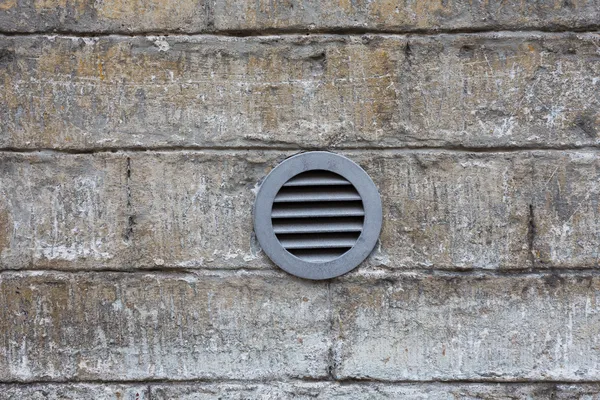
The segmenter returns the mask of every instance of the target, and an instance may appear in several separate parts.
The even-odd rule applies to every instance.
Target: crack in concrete
[[[18,381],[0,381],[0,386],[7,385],[23,386],[50,385],[96,384],[111,385],[134,385],[147,384],[149,388],[155,385],[204,384],[244,384],[295,383],[336,383],[342,385],[380,384],[403,385],[421,384],[440,385],[457,385],[474,384],[495,385],[499,384],[508,385],[544,385],[567,384],[600,384],[598,380],[551,380],[503,379],[467,379],[445,380],[432,379],[418,380],[393,380],[362,378],[346,378],[337,380],[333,382],[328,379],[318,379],[289,377],[282,379],[228,379],[224,378],[204,379],[163,379],[145,378],[138,380],[89,380],[64,380],[60,381],[44,380]]]
[[[600,144],[592,146],[565,145],[557,146],[514,146],[510,147],[502,146],[479,147],[473,146],[390,146],[386,147],[376,146],[349,146],[339,147],[317,146],[272,146],[268,145],[260,146],[211,146],[135,147],[63,149],[57,148],[36,148],[30,149],[24,148],[0,147],[0,153],[17,154],[27,154],[36,153],[78,155],[105,153],[166,153],[189,152],[247,152],[256,151],[271,152],[294,151],[300,152],[316,150],[342,152],[378,151],[399,152],[430,152],[428,151],[463,153],[529,153],[537,151],[600,151]]]
[[[175,35],[182,36],[199,36],[248,37],[307,35],[355,36],[372,35],[430,36],[475,34],[488,33],[536,33],[543,34],[562,33],[567,34],[590,33],[597,33],[600,28],[600,24],[590,24],[575,28],[565,28],[558,26],[534,27],[521,27],[513,29],[503,29],[502,25],[494,25],[478,28],[420,28],[410,29],[392,28],[386,29],[355,27],[333,27],[313,28],[307,27],[244,29],[213,29],[211,25],[211,19],[208,20],[209,28],[196,30],[169,29],[161,30],[140,30],[136,32],[114,29],[108,30],[86,31],[51,29],[47,30],[23,31],[0,31],[0,35],[9,37],[22,36],[54,35],[84,37],[130,37],[161,36]]]

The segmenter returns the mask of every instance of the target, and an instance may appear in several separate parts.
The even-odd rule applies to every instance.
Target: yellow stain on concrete
[[[35,0],[34,5],[35,9],[39,11],[44,10],[49,10],[63,8],[61,9],[68,8],[71,10],[79,12],[83,12],[88,4],[91,3],[87,0]]]
[[[0,202],[0,253],[5,249],[9,247],[10,243],[10,237],[13,230],[13,224],[9,214],[7,208],[2,205],[2,202]]]
[[[0,10],[5,11],[10,9],[16,6],[16,0],[1,0],[0,3]]]
[[[153,0],[104,0],[95,4],[94,7],[98,13],[99,18],[104,18],[114,20],[122,20],[126,22],[133,20],[138,21],[162,24],[169,22],[185,22],[195,15],[197,11],[202,9],[202,1],[197,0],[189,1]]]

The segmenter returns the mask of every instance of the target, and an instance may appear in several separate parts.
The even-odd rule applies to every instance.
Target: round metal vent
[[[308,279],[328,279],[344,274],[357,266],[370,254],[378,239],[382,222],[381,200],[377,189],[373,182],[362,168],[345,157],[330,152],[308,152],[291,157],[280,164],[267,176],[258,193],[254,209],[254,222],[256,235],[262,248],[274,263],[291,274]]]

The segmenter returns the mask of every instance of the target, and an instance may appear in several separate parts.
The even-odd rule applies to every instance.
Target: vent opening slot
[[[289,180],[283,185],[284,187],[295,186],[315,186],[324,185],[328,186],[339,185],[345,186],[346,185],[351,185],[351,183],[339,175],[329,171],[319,170],[313,170],[298,174]]]
[[[295,202],[293,203],[274,203],[272,210],[272,218],[299,218],[322,217],[343,217],[364,216],[364,209],[361,201],[343,202],[338,202],[310,203],[312,202],[302,203]]]
[[[347,232],[343,233],[337,232],[332,233],[306,234],[281,234],[277,236],[281,244],[286,250],[293,249],[312,249],[335,248],[351,248],[357,240],[360,234],[359,232]]]
[[[334,201],[361,201],[361,198],[359,194],[353,186],[336,186],[332,187],[324,186],[317,186],[313,187],[309,186],[294,186],[290,187],[283,187],[276,196],[274,200],[275,203],[290,202],[317,202],[321,201],[325,202]]]
[[[363,225],[363,217],[340,217],[336,218],[316,218],[312,219],[302,218],[280,218],[272,220],[274,231],[276,235],[288,233],[315,233],[338,232],[361,232]]]
[[[297,174],[282,186],[274,199],[271,215],[274,232],[282,247],[300,259],[310,262],[322,262],[332,260],[341,256],[355,245],[363,230],[364,218],[364,207],[359,193],[350,182],[341,176],[329,171],[314,170]]]
[[[308,250],[304,249],[293,249],[289,250],[290,253],[299,258],[305,261],[310,262],[317,263],[330,261],[335,259],[341,256],[348,251],[348,248],[332,248],[328,249],[312,249]]]

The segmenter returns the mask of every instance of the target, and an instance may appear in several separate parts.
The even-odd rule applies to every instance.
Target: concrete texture
[[[600,158],[598,153],[580,153],[536,154],[533,165],[534,170],[535,194],[533,213],[534,217],[534,253],[537,266],[571,267],[600,267]]]
[[[540,275],[488,276],[484,275],[469,276],[436,274],[430,275],[404,274],[336,282],[332,286],[335,340],[335,376],[339,379],[371,379],[387,381],[423,380],[556,381],[597,381],[600,376],[599,342],[600,332],[599,310],[597,299],[600,292],[600,282],[595,274],[573,276],[547,273]]]
[[[171,399],[194,400],[206,400],[229,399],[241,400],[250,398],[268,400],[291,398],[302,400],[309,399],[346,399],[351,400],[360,399],[453,400],[457,399],[474,400],[501,399],[508,400],[529,398],[534,399],[597,399],[600,387],[593,385],[520,385],[466,384],[412,384],[390,385],[364,382],[360,384],[301,383],[293,384],[275,384],[271,385],[259,384],[183,385],[166,385],[152,388],[152,397],[161,400]]]
[[[184,0],[173,2],[162,0],[140,0],[136,1],[108,0],[97,1],[91,0],[1,0],[0,5],[0,26],[6,32],[42,32],[63,31],[100,33],[121,32],[133,33],[162,31],[195,33],[216,31],[220,32],[309,31],[338,30],[430,31],[530,29],[552,30],[563,29],[593,29],[599,27],[600,3],[596,0],[554,0],[497,2],[460,0],[450,1],[392,1],[388,0],[327,2],[307,0],[281,0],[275,1],[225,0],[213,2],[200,0]]]
[[[507,276],[487,275],[392,273],[353,274],[330,283],[301,281],[282,272],[163,273],[101,273],[5,272],[0,275],[1,328],[0,379],[6,381],[108,380],[106,381],[217,379],[235,380],[336,379],[370,379],[386,381],[477,380],[505,382],[518,381],[594,381],[600,378],[600,364],[597,356],[600,325],[597,298],[600,292],[600,282],[595,274],[568,275],[551,273]]]
[[[0,153],[0,269],[43,268],[63,269],[68,268],[86,269],[93,268],[126,267],[128,242],[127,197],[127,162],[124,156],[107,154],[101,155],[60,155],[42,152],[24,154]]]
[[[598,27],[600,16],[600,3],[596,0],[583,0],[567,1],[553,0],[531,1],[477,1],[461,0],[445,1],[441,0],[421,1],[399,0],[348,1],[326,2],[306,0],[291,0],[279,1],[225,0],[216,2],[214,6],[215,28],[219,30],[329,30],[357,30],[412,31],[492,30],[513,29],[577,29]]]
[[[144,386],[93,384],[0,385],[0,399],[5,400],[37,399],[64,400],[74,400],[83,398],[129,400],[145,400],[149,398],[157,400],[245,400],[249,399],[274,400],[291,398],[300,400],[317,399],[366,399],[449,400],[461,399],[470,400],[484,400],[495,399],[504,400],[527,399],[552,400],[595,400],[599,397],[600,386],[593,384],[515,384],[505,385],[478,383],[440,384],[419,383],[415,384],[392,384],[370,383],[339,384],[326,382],[275,382],[270,384],[259,382],[243,383],[235,382],[231,383],[226,382],[217,384],[203,383],[190,384],[184,383],[160,384],[149,384]]]
[[[600,145],[600,79],[600,35],[593,33],[502,33],[421,36],[381,35],[345,35],[233,37],[212,36],[126,37],[0,36],[0,81],[5,89],[0,94],[0,147],[23,149],[47,148],[70,149],[189,146],[212,147],[256,147],[285,146],[299,148],[396,147],[566,147]]]
[[[278,163],[296,152],[290,151],[205,151],[104,153],[82,155],[43,153],[5,153],[0,156],[0,194],[0,269],[25,269],[48,268],[66,270],[104,269],[254,269],[275,268],[262,252],[252,230],[252,208],[261,179]],[[598,151],[558,151],[474,152],[441,150],[353,150],[341,152],[357,162],[370,174],[381,194],[384,219],[379,244],[362,268],[474,270],[520,270],[532,268],[595,268],[600,263],[598,240],[600,229],[598,198],[600,187]]]
[[[165,400],[170,399],[497,399],[600,400],[600,59],[600,1],[594,0],[485,1],[324,1],[0,0],[0,400],[37,399]],[[252,206],[263,177],[283,159],[306,149],[333,150],[353,159],[371,175],[382,196],[384,224],[378,245],[366,262],[346,276],[323,282],[309,282],[286,275],[266,258],[252,233]]]
[[[42,32],[63,31],[104,33],[117,32],[143,32],[192,30],[197,31],[202,31],[206,30],[212,18],[208,6],[211,2],[200,0],[167,1],[163,0],[103,0],[99,1],[89,0],[0,0],[0,22],[1,30],[5,32]]]
[[[227,274],[160,274],[97,273],[5,272],[0,275],[0,380],[13,382],[82,380],[101,381],[126,381],[152,379],[246,379],[323,378],[327,376],[330,341],[330,321],[327,285],[315,285],[283,275]]]
[[[147,385],[122,385],[82,384],[33,384],[29,385],[17,384],[8,385],[4,384],[0,384],[0,399],[3,400],[79,400],[83,399],[106,400],[149,400],[149,394]]]
[[[478,154],[426,151],[395,152],[362,151],[344,153],[362,166],[370,175],[378,187],[382,198],[384,220],[380,243],[368,263],[391,268],[460,268],[503,269],[531,267],[528,243],[530,209],[529,205],[532,177],[529,156],[521,154]],[[131,155],[131,199],[135,216],[133,238],[139,257],[137,265],[149,267],[209,268],[270,267],[270,263],[261,251],[252,233],[252,210],[258,181],[291,152],[251,152],[232,153],[189,152]]]

